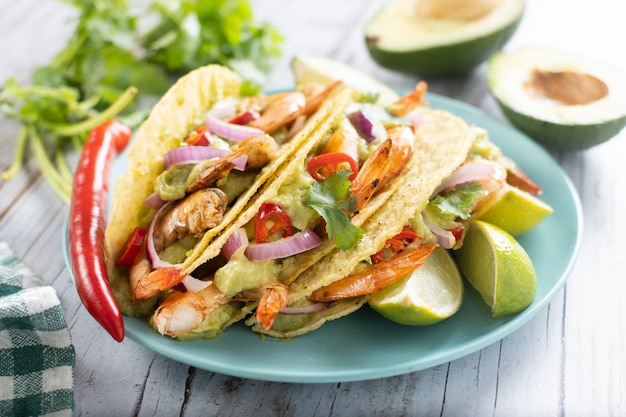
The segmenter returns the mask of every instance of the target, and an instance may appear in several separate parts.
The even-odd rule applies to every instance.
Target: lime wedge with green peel
[[[424,264],[410,275],[392,284],[373,294],[369,301],[370,306],[376,311],[391,321],[406,325],[419,326],[434,324],[451,316],[458,311],[462,303],[464,286],[460,272],[455,262],[449,253],[444,248],[437,248],[426,260]]]
[[[491,309],[494,318],[519,312],[529,306],[534,300],[537,285],[536,274],[531,260],[525,250],[510,234],[499,228],[484,221],[472,221],[464,239],[463,246],[455,252],[456,258],[461,271],[470,284],[478,291],[486,303]]]
[[[475,218],[492,224],[502,229],[513,236],[518,236],[528,232],[535,227],[543,220],[553,212],[553,208],[539,198],[529,193],[512,186],[507,185],[503,189],[492,201],[485,203],[484,207],[478,210]]]
[[[360,95],[377,95],[378,98],[376,103],[383,106],[389,105],[399,98],[398,94],[388,86],[372,77],[349,66],[341,62],[327,58],[307,55],[298,55],[293,58],[291,65],[295,79],[296,88],[300,89],[311,84],[317,84],[328,85],[338,80],[342,81]]]

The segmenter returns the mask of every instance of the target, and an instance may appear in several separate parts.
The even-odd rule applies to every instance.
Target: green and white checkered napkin
[[[0,416],[71,416],[73,412],[73,370],[75,355],[61,305],[55,290],[36,276],[15,256],[6,243],[0,239]]]

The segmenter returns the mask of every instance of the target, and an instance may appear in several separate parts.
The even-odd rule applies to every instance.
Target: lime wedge
[[[520,312],[531,304],[535,297],[537,282],[535,271],[531,260],[525,250],[510,234],[499,228],[483,221],[476,220],[471,222],[462,246],[455,254],[462,273],[473,287],[479,292],[486,303],[491,309],[494,318],[509,314]]]
[[[502,229],[513,236],[518,236],[528,232],[535,227],[548,216],[553,212],[552,207],[547,204],[536,196],[514,187],[506,185],[503,189],[492,201],[485,203],[484,207],[479,209],[475,218],[492,224]]]
[[[392,103],[398,99],[398,94],[388,86],[372,77],[338,61],[327,58],[307,55],[298,55],[293,58],[291,64],[295,79],[296,88],[300,89],[305,86],[311,84],[316,84],[328,85],[335,81],[340,80],[359,94],[377,94],[378,98],[377,105],[386,106]]]
[[[455,262],[449,253],[443,248],[437,248],[426,260],[424,264],[410,275],[392,284],[373,294],[369,301],[370,306],[376,311],[388,319],[404,325],[420,326],[434,324],[451,316],[458,311],[462,303],[464,287],[461,275]]]

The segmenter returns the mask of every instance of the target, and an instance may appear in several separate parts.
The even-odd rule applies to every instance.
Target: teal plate
[[[400,375],[436,366],[473,353],[494,343],[520,328],[546,307],[563,286],[573,268],[580,248],[582,228],[582,209],[577,192],[560,166],[545,150],[523,134],[467,105],[451,99],[431,94],[428,97],[431,107],[450,111],[472,123],[488,130],[491,140],[516,161],[545,190],[541,198],[554,208],[554,213],[529,233],[518,239],[530,256],[536,269],[538,280],[537,294],[533,303],[521,313],[493,320],[487,306],[473,289],[468,287],[462,307],[453,317],[435,325],[424,327],[411,327],[398,325],[385,319],[366,306],[354,314],[326,324],[321,329],[288,341],[260,337],[241,323],[227,329],[223,335],[214,340],[179,342],[160,335],[150,329],[145,322],[130,318],[124,318],[127,338],[161,355],[191,366],[228,375],[260,380],[301,383],[325,383],[363,380]],[[112,181],[125,170],[126,160],[123,156],[115,162],[112,171]],[[65,261],[69,267],[67,240],[64,236]]]

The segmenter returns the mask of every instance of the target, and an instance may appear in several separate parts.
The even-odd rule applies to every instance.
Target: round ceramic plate
[[[518,239],[530,256],[536,269],[538,280],[537,294],[533,304],[521,313],[493,320],[489,309],[476,292],[468,285],[462,307],[453,317],[438,324],[425,327],[411,327],[398,325],[383,318],[366,306],[354,314],[326,324],[320,329],[289,341],[260,337],[241,323],[228,328],[222,336],[213,340],[179,342],[152,331],[145,322],[125,317],[126,336],[132,340],[161,355],[198,368],[239,377],[270,381],[314,383],[364,380],[403,374],[439,365],[475,352],[503,338],[518,329],[544,308],[563,286],[574,265],[580,247],[582,228],[582,215],[580,202],[574,187],[555,160],[542,148],[523,134],[467,105],[451,99],[431,94],[427,97],[431,107],[448,110],[476,125],[487,129],[491,140],[516,161],[545,190],[541,198],[554,208],[554,213],[533,230]],[[123,154],[112,168],[112,182],[124,171],[126,162]],[[65,258],[68,265],[67,242],[64,237]]]

